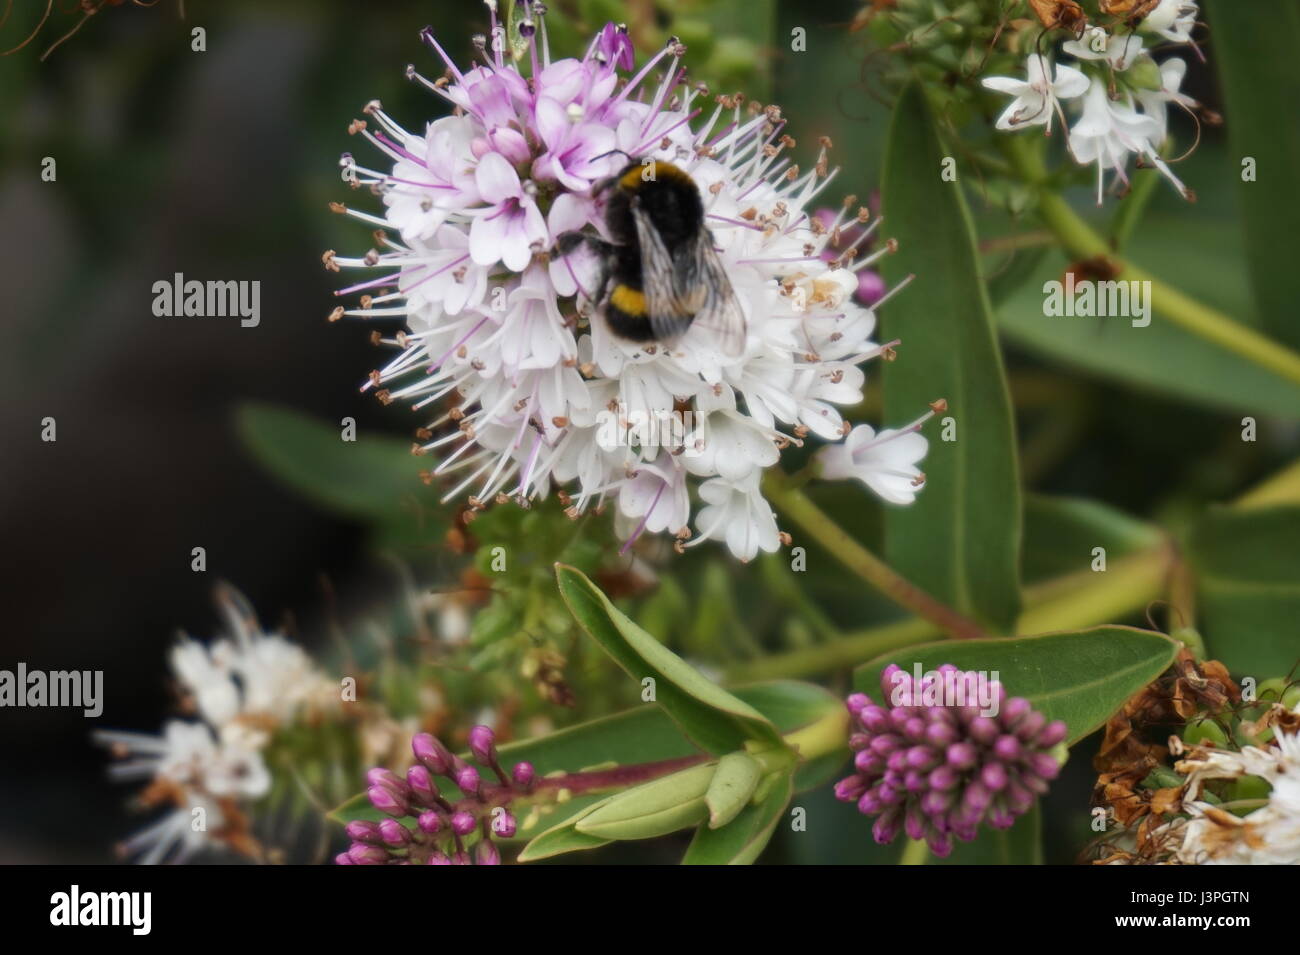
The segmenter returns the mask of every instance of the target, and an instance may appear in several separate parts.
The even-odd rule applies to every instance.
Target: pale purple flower
[[[432,82],[411,68],[407,74],[449,104],[453,113],[408,133],[374,102],[352,126],[391,162],[391,173],[368,169],[345,155],[344,170],[383,196],[384,216],[337,207],[383,232],[373,250],[357,258],[327,254],[326,265],[375,273],[338,293],[361,295],[360,307],[336,309],[333,317],[398,318],[406,327],[376,339],[400,351],[361,388],[432,414],[417,451],[439,455],[428,479],[454,475],[443,500],[461,498],[474,510],[509,499],[523,504],[559,491],[571,517],[614,503],[615,528],[629,543],[645,532],[673,534],[678,548],[721,539],[743,560],[778,547],[782,538],[760,487],[761,472],[809,435],[834,443],[850,431],[839,409],[860,403],[865,377],[859,366],[890,348],[873,342],[875,306],[887,297],[871,265],[894,246],[866,255],[872,229],[846,204],[825,228],[812,225],[813,201],[833,176],[824,144],[801,170],[779,109],[685,84],[684,47],[675,38],[638,70],[625,28],[606,25],[579,59],[552,60],[540,5],[524,2],[519,8],[526,48],[516,63],[493,5],[479,65],[462,71],[428,31],[422,36],[440,59],[445,76]],[[740,351],[722,350],[707,329],[693,327],[671,346],[629,342],[612,335],[595,301],[602,265],[585,245],[562,257],[554,251],[557,237],[571,232],[604,233],[604,204],[595,185],[642,158],[673,163],[690,175],[701,191],[709,229],[747,323]],[[630,440],[638,422],[666,419],[684,407],[694,419],[668,442]],[[827,257],[832,233],[844,241]]]

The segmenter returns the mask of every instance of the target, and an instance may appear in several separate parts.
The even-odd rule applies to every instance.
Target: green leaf
[[[1025,533],[1022,571],[1027,584],[1089,569],[1093,561],[1093,548],[1104,547],[1108,562],[1158,543],[1162,534],[1157,528],[1100,502],[1087,499],[1062,496],[1028,495],[1025,504]]]
[[[1244,511],[1221,509],[1210,512],[1194,529],[1189,544],[1190,558],[1196,581],[1198,624],[1210,653],[1237,674],[1254,676],[1258,681],[1288,674],[1300,659],[1300,640],[1296,639],[1300,613],[1300,506],[1276,506]]]
[[[609,840],[640,840],[666,835],[706,819],[709,812],[705,798],[716,771],[716,764],[711,763],[689,768],[637,786],[610,797],[574,822],[576,830],[583,834]]]
[[[573,726],[542,737],[505,744],[499,747],[500,760],[507,768],[520,761],[531,761],[539,777],[558,772],[574,772],[609,763],[620,765],[647,763],[696,755],[700,753],[659,705],[646,704],[627,711]],[[790,733],[843,709],[842,701],[819,686],[795,681],[774,681],[735,689],[735,696],[770,719],[782,733]],[[846,753],[837,753],[800,765],[797,777],[801,790],[821,785],[831,778],[845,762]],[[329,813],[329,818],[341,824],[357,819],[378,821],[387,817],[373,808],[362,791]],[[550,808],[552,812],[540,820],[539,825],[552,826],[586,808],[600,797],[586,796]],[[521,831],[521,838],[527,838],[540,829]]]
[[[1245,250],[1262,328],[1280,341],[1300,348],[1300,323],[1297,319],[1296,302],[1300,300],[1300,271],[1294,263],[1295,173],[1300,167],[1300,124],[1295,121],[1296,104],[1300,101],[1300,73],[1295,67],[1296,50],[1300,48],[1300,6],[1294,3],[1243,3],[1230,0],[1208,0],[1207,8],[1213,41],[1213,56],[1223,87],[1232,176],[1237,182],[1246,233]],[[1256,162],[1256,180],[1243,182],[1240,163],[1248,157]]]
[[[708,828],[716,829],[726,825],[737,816],[754,795],[762,776],[762,766],[758,761],[746,753],[738,751],[722,756],[706,793],[706,801],[709,811]]]
[[[656,699],[687,735],[716,756],[739,749],[751,739],[780,745],[780,735],[775,726],[757,710],[710,681],[622,614],[586,576],[574,568],[558,564],[556,570],[560,592],[577,622],[638,684],[647,678],[654,678]]]
[[[886,364],[882,373],[885,403],[893,425],[923,414],[931,400],[946,398],[957,428],[956,441],[942,441],[934,434],[923,467],[929,480],[913,505],[886,513],[886,560],[901,574],[937,598],[994,629],[1009,633],[1019,613],[1020,496],[1011,405],[976,246],[972,222],[959,183],[943,181],[940,169],[948,153],[940,144],[931,110],[921,86],[913,82],[895,106],[886,153],[883,192],[884,216],[901,250],[886,261],[892,282],[913,271],[917,280],[884,309],[884,337],[901,339],[898,361]]]
[[[416,512],[428,503],[419,477],[420,459],[411,454],[411,444],[391,437],[370,435],[359,429],[355,443],[341,440],[341,428],[290,409],[263,403],[246,403],[237,412],[237,431],[254,458],[270,473],[323,508],[351,518],[375,522],[414,521]]]
[[[1043,285],[1060,279],[1068,266],[1065,257],[1052,251],[1030,280],[998,306],[998,327],[1009,342],[1062,366],[1082,369],[1105,380],[1118,381],[1140,392],[1163,394],[1208,408],[1295,418],[1300,414],[1300,387],[1155,315],[1147,327],[1134,327],[1128,318],[1045,317]],[[1177,276],[1179,289],[1245,322],[1251,320],[1248,290],[1243,283],[1246,263],[1230,221],[1159,218],[1152,213],[1131,242],[1133,260],[1158,275]]]
[[[793,792],[793,777],[786,773],[775,782],[759,802],[749,804],[728,824],[717,829],[703,824],[697,831],[683,859],[683,865],[746,865],[754,862],[769,842],[789,803]]]
[[[911,673],[917,663],[926,672],[948,662],[964,670],[996,671],[1009,696],[1025,697],[1050,720],[1062,719],[1069,729],[1068,742],[1072,745],[1102,725],[1130,697],[1170,666],[1179,644],[1163,634],[1126,627],[1107,626],[1081,631],[998,639],[947,641],[918,645],[895,651],[864,664],[855,671],[855,688],[881,700],[880,674],[892,662]]]
[[[570,852],[596,849],[610,844],[612,840],[604,839],[577,831],[571,819],[539,835],[525,846],[516,860],[522,863],[532,862]]]

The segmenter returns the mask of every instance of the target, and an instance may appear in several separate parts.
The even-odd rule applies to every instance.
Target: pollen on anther
[[[345,308],[342,306],[336,306],[331,312],[328,317],[328,321],[333,322],[339,321],[345,315]]]

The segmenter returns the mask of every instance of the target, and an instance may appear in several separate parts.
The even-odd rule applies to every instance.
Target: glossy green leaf
[[[573,820],[569,820],[539,835],[525,846],[518,857],[518,861],[522,863],[532,862],[571,852],[596,849],[610,844],[612,840],[605,839],[580,832],[573,826]]]
[[[1189,550],[1196,581],[1198,625],[1211,656],[1222,661],[1236,674],[1253,676],[1258,681],[1290,673],[1300,658],[1300,506],[1283,506],[1244,511],[1222,509],[1211,512],[1198,525],[1191,536]]]
[[[1124,627],[1108,626],[1079,631],[1000,639],[944,641],[904,648],[864,664],[855,671],[855,688],[881,701],[880,673],[892,662],[911,673],[918,662],[924,672],[948,662],[964,670],[996,671],[1009,696],[1025,697],[1050,720],[1062,719],[1069,729],[1068,742],[1072,745],[1099,727],[1130,697],[1170,666],[1179,645],[1164,634]]]
[[[681,727],[683,732],[710,752],[719,755],[741,748],[749,739],[779,744],[780,735],[775,726],[757,710],[713,683],[670,651],[616,608],[588,578],[575,568],[557,565],[557,576],[560,592],[573,615],[586,632],[639,684],[649,677],[654,680],[656,700]]]
[[[707,818],[709,811],[705,798],[716,771],[716,764],[711,763],[689,768],[626,790],[606,799],[598,806],[574,822],[577,832],[603,839],[618,840],[634,840],[658,837],[695,824]]]
[[[793,792],[793,778],[789,775],[783,775],[770,786],[760,801],[745,806],[739,814],[725,826],[716,829],[704,824],[697,831],[683,859],[683,865],[745,865],[754,862],[769,842],[776,827],[784,817]]]
[[[883,310],[884,338],[900,338],[899,359],[883,366],[885,408],[891,425],[902,424],[926,411],[930,401],[946,399],[957,429],[955,441],[939,441],[937,421],[930,427],[930,451],[922,466],[929,480],[913,505],[887,510],[885,537],[886,559],[896,570],[934,596],[997,631],[1010,632],[1019,611],[1020,498],[1014,426],[1003,366],[976,248],[972,222],[959,183],[944,181],[940,171],[950,152],[941,147],[931,110],[921,86],[914,84],[905,89],[894,110],[884,168],[883,215],[901,250],[886,261],[892,283],[911,271],[917,280]]]
[[[431,503],[427,490],[418,478],[422,460],[412,455],[410,443],[386,436],[370,435],[359,429],[355,443],[342,441],[340,427],[290,409],[263,403],[247,403],[238,410],[237,430],[254,459],[282,482],[328,510],[352,518],[373,521],[414,520],[417,510]]]
[[[694,756],[700,753],[659,705],[645,704],[624,712],[573,726],[542,737],[508,743],[499,747],[500,761],[508,767],[519,761],[531,761],[540,777],[557,772],[574,772],[609,763],[628,765]],[[819,686],[795,681],[774,681],[734,689],[735,696],[771,720],[783,734],[811,724],[843,708],[842,701]],[[834,776],[846,760],[847,750],[800,765],[796,778],[801,790],[821,785]],[[380,820],[386,817],[373,808],[363,792],[353,796],[328,815],[335,821],[342,824],[355,819]],[[551,813],[539,820],[538,827],[552,826],[589,806],[599,797],[585,796],[552,808]],[[537,827],[520,833],[521,838],[531,837],[543,829]]]
[[[762,776],[762,765],[749,754],[739,751],[722,756],[706,793],[706,801],[709,811],[708,827],[714,829],[727,825],[737,816],[754,795]]]
[[[1295,304],[1300,301],[1300,270],[1295,267],[1296,172],[1300,167],[1300,122],[1295,121],[1300,95],[1300,73],[1295,66],[1296,51],[1300,48],[1300,6],[1295,3],[1243,3],[1238,0],[1206,0],[1215,62],[1222,83],[1231,160],[1230,172],[1237,185],[1246,232],[1245,249],[1262,329],[1293,348],[1300,348],[1300,319]],[[1255,164],[1253,181],[1244,181],[1241,163],[1249,159]]]

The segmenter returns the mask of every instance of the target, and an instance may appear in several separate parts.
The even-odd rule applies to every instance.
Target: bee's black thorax
[[[644,303],[641,247],[632,210],[634,202],[647,216],[670,253],[680,245],[696,237],[704,226],[704,208],[698,187],[687,173],[667,163],[653,163],[649,175],[642,161],[629,164],[613,181],[606,200],[605,220],[613,242],[608,267],[613,292],[605,303],[606,317],[616,334],[633,341],[653,341],[655,337]]]

